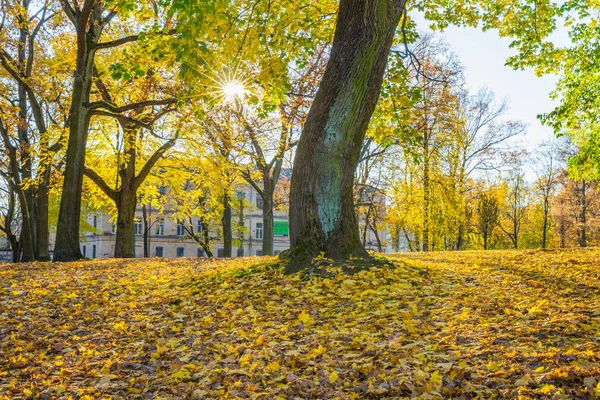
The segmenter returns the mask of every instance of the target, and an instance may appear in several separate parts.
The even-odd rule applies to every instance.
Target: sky
[[[553,137],[552,129],[545,126],[537,119],[537,115],[551,111],[558,102],[550,99],[549,94],[554,88],[557,81],[557,76],[549,76],[537,77],[531,69],[523,71],[517,71],[505,65],[507,58],[515,53],[509,47],[511,40],[507,38],[502,38],[494,31],[483,32],[476,28],[450,27],[442,34],[465,68],[466,85],[474,92],[481,87],[488,87],[494,91],[498,99],[507,98],[511,109],[505,114],[505,119],[520,120],[526,123],[528,127],[526,135],[518,139],[519,145],[531,151],[535,149],[539,143]],[[555,36],[558,41],[564,42],[567,38],[567,32],[558,32]],[[423,18],[415,18],[419,27],[424,27],[426,23]]]

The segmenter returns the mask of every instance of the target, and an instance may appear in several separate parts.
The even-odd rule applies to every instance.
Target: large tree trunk
[[[135,258],[135,243],[134,226],[135,214],[137,203],[137,188],[135,184],[135,173],[137,153],[136,145],[137,137],[137,130],[135,126],[130,126],[122,124],[123,130],[125,150],[122,164],[119,171],[119,175],[121,179],[121,186],[116,197],[116,203],[118,212],[117,217],[117,228],[114,257],[117,258]]]
[[[134,250],[135,242],[134,228],[135,210],[136,212],[137,199],[135,191],[124,190],[120,192],[117,219],[117,227],[114,256],[116,258],[135,258]]]
[[[90,117],[88,106],[90,99],[90,93],[93,80],[93,74],[95,47],[102,31],[100,20],[101,6],[92,0],[86,0],[84,5],[85,13],[76,14],[77,40],[76,68],[74,74],[72,98],[69,116],[69,136],[66,156],[63,187],[58,220],[54,256],[54,261],[72,261],[82,258],[79,242],[82,187],[85,164],[85,153]]]
[[[265,181],[265,185],[263,189],[263,229],[262,252],[263,255],[273,255],[274,249],[274,220],[273,216],[274,210],[273,199],[274,189],[270,183]]]
[[[72,261],[82,258],[79,243],[80,219],[82,188],[85,154],[89,123],[89,114],[84,104],[89,103],[89,96],[92,80],[92,63],[90,62],[86,65],[78,66],[76,73],[72,104],[70,114],[70,130],[66,157],[63,186],[58,221],[54,257],[54,261]]]
[[[357,219],[355,214],[353,194],[354,175],[359,159],[359,155],[368,125],[378,99],[388,55],[399,20],[405,4],[405,0],[341,0],[331,54],[317,94],[309,112],[297,149],[292,176],[290,200],[290,236],[292,248],[287,268],[289,273],[309,266],[312,259],[322,251],[328,257],[339,260],[355,257],[368,258],[368,254],[360,242]]]

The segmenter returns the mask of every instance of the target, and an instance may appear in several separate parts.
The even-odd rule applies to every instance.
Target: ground
[[[84,399],[111,398],[196,399],[213,398],[302,399],[495,398],[594,398],[600,395],[600,250],[570,251],[491,251],[393,255],[395,267],[379,267],[350,276],[284,275],[281,268],[268,265],[275,259],[250,258],[211,262],[193,259],[131,261],[115,260],[57,264],[0,265],[0,399],[39,398]]]

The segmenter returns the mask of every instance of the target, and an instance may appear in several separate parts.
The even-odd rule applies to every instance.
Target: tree
[[[59,137],[53,145],[49,144],[53,138],[52,131],[55,119],[61,113],[58,101],[50,101],[56,88],[63,89],[63,84],[51,84],[52,78],[47,78],[51,63],[47,61],[51,54],[52,34],[48,32],[47,25],[61,26],[61,19],[56,17],[57,4],[50,2],[36,4],[28,0],[18,1],[4,1],[0,6],[3,17],[0,29],[0,90],[4,104],[0,104],[0,132],[4,149],[8,156],[6,175],[11,181],[10,185],[15,191],[22,217],[21,241],[22,259],[27,262],[35,259],[43,261],[49,260],[49,194],[54,154],[63,147]],[[56,77],[60,79],[60,74],[56,72]]]
[[[0,204],[0,231],[4,234],[10,245],[12,252],[12,262],[16,262],[19,261],[20,249],[19,232],[17,230],[19,222],[18,207],[15,200],[15,192],[11,186],[12,182],[8,180],[4,180],[0,190],[3,195]]]
[[[526,155],[525,151],[516,150],[508,153],[506,162],[509,168],[503,185],[506,195],[506,202],[503,206],[502,217],[502,222],[498,225],[510,240],[514,248],[517,249],[519,245],[519,236],[527,207],[527,201],[528,189],[524,177],[523,163]]]
[[[244,134],[244,152],[248,154],[251,164],[246,163],[245,157],[239,167],[242,176],[256,191],[262,199],[263,237],[262,242],[262,255],[273,255],[275,193],[285,159],[285,155],[291,151],[298,141],[295,133],[305,120],[308,108],[315,94],[317,87],[316,83],[322,75],[326,59],[326,46],[316,49],[314,55],[307,60],[307,64],[302,68],[296,68],[290,71],[291,76],[289,80],[291,89],[282,101],[277,105],[277,109],[267,113],[261,109],[269,108],[270,104],[244,105],[243,101],[236,101],[235,113]],[[265,92],[265,88],[254,88],[259,93]]]
[[[534,188],[535,192],[541,197],[543,217],[542,224],[542,237],[541,248],[547,248],[547,238],[550,219],[552,198],[555,196],[559,181],[560,174],[562,170],[559,164],[557,144],[554,140],[550,142],[544,142],[538,149],[535,154],[534,162],[537,179]]]
[[[378,99],[388,54],[405,4],[404,0],[341,0],[331,54],[320,86],[310,110],[300,138],[293,167],[290,200],[290,237],[292,249],[287,267],[288,272],[296,271],[309,265],[312,258],[322,251],[329,257],[339,260],[355,257],[369,258],[360,241],[353,201],[354,173],[359,161],[359,155],[368,125]]]
[[[176,143],[180,133],[182,122],[186,116],[173,114],[176,110],[175,92],[182,90],[176,79],[172,78],[172,71],[166,66],[146,56],[148,49],[142,43],[135,46],[127,45],[127,57],[143,63],[146,70],[130,78],[111,79],[108,67],[95,67],[94,85],[106,106],[93,112],[96,117],[91,125],[100,131],[97,140],[115,141],[113,163],[109,162],[107,147],[101,147],[99,153],[88,147],[87,156],[92,156],[92,163],[87,162],[83,174],[96,184],[101,191],[114,203],[116,214],[116,236],[114,258],[134,258],[135,241],[134,237],[134,221],[140,188],[156,165]],[[128,102],[128,107],[119,108],[114,104]],[[110,124],[114,119],[118,124]],[[109,134],[103,130],[116,133]]]
[[[76,40],[75,66],[68,123],[69,133],[64,170],[64,180],[57,229],[54,257],[55,261],[70,261],[82,258],[79,246],[79,234],[83,177],[85,169],[86,146],[90,122],[93,115],[110,113],[114,115],[122,114],[132,110],[164,104],[165,99],[149,100],[121,105],[111,103],[102,97],[93,99],[92,90],[96,72],[96,56],[99,51],[111,50],[130,43],[137,42],[142,36],[146,42],[155,37],[174,34],[175,30],[170,25],[174,22],[168,17],[157,15],[152,19],[140,18],[135,22],[135,18],[149,12],[156,12],[160,9],[145,2],[133,6],[117,3],[110,7],[101,0],[86,0],[80,5],[69,0],[63,0],[61,9],[72,24]],[[116,63],[113,67],[113,77],[128,79],[143,69],[137,64],[126,66]],[[131,29],[135,29],[138,33],[130,35],[130,29],[123,29],[128,17],[134,17]],[[126,34],[116,38],[107,38],[102,42],[107,33]],[[121,29],[108,29],[114,21],[119,21]]]
[[[525,132],[525,124],[519,121],[498,121],[508,109],[508,104],[506,100],[496,103],[493,92],[488,89],[484,88],[471,95],[463,89],[459,95],[459,104],[457,110],[456,120],[461,122],[456,126],[460,133],[453,136],[452,146],[456,147],[457,166],[454,172],[456,189],[462,198],[470,188],[466,182],[475,174],[483,171],[487,172],[496,170],[501,166],[502,153],[506,151],[508,146],[507,142],[512,138]],[[459,206],[461,213],[457,218],[458,226],[457,235],[454,248],[458,250],[463,249],[468,227],[470,210],[464,201]]]
[[[499,203],[497,198],[491,193],[486,193],[484,192],[479,195],[479,199],[477,205],[477,227],[483,239],[483,244],[484,250],[487,250],[489,245],[489,239],[492,237],[494,228],[498,225],[499,213]]]

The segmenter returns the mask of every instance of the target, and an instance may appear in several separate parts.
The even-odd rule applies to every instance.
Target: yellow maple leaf
[[[298,319],[298,320],[304,324],[308,324],[311,320],[312,319],[310,315],[307,312],[303,311],[299,314]]]

